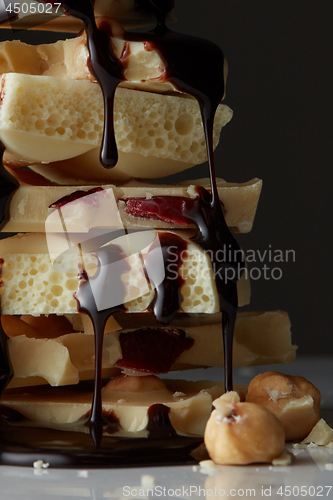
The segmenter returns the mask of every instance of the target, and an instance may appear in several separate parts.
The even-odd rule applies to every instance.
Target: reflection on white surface
[[[299,449],[289,448],[294,454],[294,463],[288,467],[275,467],[267,465],[237,466],[218,466],[213,476],[202,473],[199,466],[195,471],[190,467],[168,467],[98,470],[68,470],[52,469],[52,463],[49,469],[37,470],[32,468],[0,467],[0,500],[54,500],[87,499],[100,500],[110,498],[116,500],[132,500],[133,496],[126,494],[125,486],[129,487],[131,491],[140,489],[142,475],[155,476],[155,488],[143,496],[142,491],[137,491],[136,499],[169,499],[216,500],[222,498],[270,498],[278,500],[308,498],[326,498],[333,499],[333,471],[326,468],[328,464],[333,464],[333,449],[326,447],[309,447],[305,445]],[[319,387],[323,395],[324,407],[332,409],[332,387],[333,365],[332,358],[300,358],[291,365],[279,365],[279,371],[306,376]],[[265,367],[249,368],[250,373],[246,374],[246,369],[238,369],[235,374],[236,382],[245,382],[247,377],[252,378],[256,371],[264,371]],[[198,378],[220,380],[221,370],[211,369],[204,371],[200,370],[196,372]],[[192,379],[196,378],[192,373],[187,375]],[[177,378],[178,374],[168,374]]]
[[[167,467],[100,470],[60,470],[50,468],[46,470],[36,470],[32,468],[0,467],[0,500],[14,500],[19,498],[23,500],[87,499],[100,500],[109,498],[119,500],[170,498],[215,500],[226,497],[243,498],[263,498],[267,497],[275,499],[294,498],[333,498],[333,471],[325,470],[325,463],[333,461],[333,450],[325,447],[309,448],[305,446],[304,452],[297,455],[293,464],[288,467],[274,467],[267,465],[237,466],[218,466],[212,475],[205,473],[198,467]],[[150,487],[143,479],[145,475],[153,476]]]

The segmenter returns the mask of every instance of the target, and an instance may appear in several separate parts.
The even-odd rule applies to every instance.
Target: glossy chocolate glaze
[[[100,445],[96,446],[90,436],[86,431],[86,422],[83,418],[79,423],[69,424],[62,429],[46,428],[38,426],[31,422],[26,426],[24,417],[16,411],[0,406],[0,464],[32,466],[34,461],[39,460],[50,463],[52,468],[77,467],[119,468],[135,466],[148,466],[180,464],[184,465],[198,463],[190,454],[202,443],[202,438],[179,436],[172,427],[168,416],[169,408],[163,405],[152,405],[148,411],[147,437],[134,438],[116,436],[116,430],[117,422],[106,423],[103,436]]]
[[[174,5],[172,0],[137,0],[135,8],[145,10],[155,15],[157,20],[156,28],[147,34],[127,33],[126,40],[144,41],[147,49],[157,49],[165,63],[166,71],[163,79],[170,81],[179,90],[195,97],[200,105],[206,139],[212,194],[198,187],[198,196],[193,206],[184,210],[185,217],[196,224],[198,231],[193,241],[205,250],[212,251],[212,262],[218,266],[217,285],[223,317],[223,328],[225,351],[225,376],[226,390],[232,390],[232,339],[237,303],[236,278],[227,280],[228,270],[242,269],[243,261],[237,257],[226,263],[219,263],[216,251],[221,249],[221,245],[229,245],[229,249],[240,250],[225,223],[222,209],[218,199],[215,175],[213,148],[213,123],[216,110],[224,94],[223,53],[216,45],[204,40],[175,33],[166,27],[165,18]],[[121,310],[122,305],[100,310],[96,306],[90,284],[91,280],[103,280],[102,267],[113,259],[117,253],[111,244],[109,250],[98,250],[97,257],[100,265],[96,274],[92,279],[82,270],[80,287],[76,295],[79,305],[79,310],[89,315],[92,320],[95,332],[96,366],[93,405],[89,421],[92,439],[85,434],[68,432],[59,436],[53,430],[37,428],[35,435],[30,428],[11,426],[3,420],[1,432],[2,463],[26,464],[27,456],[30,464],[33,454],[46,461],[51,461],[53,465],[88,464],[116,466],[129,465],[136,458],[138,465],[159,461],[167,463],[176,463],[181,449],[181,462],[185,464],[184,451],[188,452],[202,442],[201,438],[185,438],[175,434],[162,404],[149,411],[149,440],[134,439],[118,440],[105,452],[106,441],[103,437],[103,429],[107,424],[103,418],[101,399],[101,365],[104,327],[108,317],[115,312]],[[62,4],[67,14],[75,16],[84,22],[87,34],[87,43],[90,55],[89,68],[103,90],[105,109],[105,122],[101,153],[101,162],[107,169],[117,164],[117,152],[113,127],[113,104],[116,87],[123,78],[123,68],[112,52],[107,33],[96,27],[91,0],[68,0]],[[181,277],[175,280],[167,274],[162,284],[157,287],[152,310],[160,322],[167,323],[171,321],[179,309],[179,289],[181,285]],[[162,237],[161,248],[167,265],[171,246],[175,246],[178,257],[177,266],[181,266],[182,251],[186,251],[187,244],[179,238],[175,243],[175,235]],[[47,446],[65,438],[68,448],[62,444],[60,449],[50,451]],[[111,459],[114,454],[118,456],[115,464]],[[22,454],[18,453],[17,446],[21,447]],[[132,449],[141,450],[136,454]],[[149,457],[144,453],[147,448]]]
[[[100,85],[103,93],[105,114],[104,130],[100,155],[100,161],[105,168],[110,168],[116,165],[118,158],[117,150],[114,132],[113,113],[114,101],[114,96],[117,86],[123,79],[123,68],[111,49],[107,33],[97,28],[94,16],[92,4],[90,0],[68,0],[62,3],[66,13],[82,20],[85,25],[87,36],[87,45],[90,57],[88,63],[89,69]]]
[[[97,448],[100,444],[103,433],[103,427],[108,423],[103,419],[102,400],[101,392],[102,390],[102,360],[104,331],[107,320],[113,313],[124,310],[123,301],[115,304],[113,307],[102,309],[96,302],[93,290],[95,289],[103,290],[103,293],[108,293],[112,303],[112,293],[116,293],[117,297],[124,298],[126,293],[124,285],[121,279],[122,274],[129,270],[129,266],[125,260],[121,248],[116,245],[109,245],[100,249],[95,253],[98,261],[98,267],[96,273],[92,276],[88,277],[86,271],[82,270],[80,277],[80,282],[78,290],[75,294],[78,304],[78,311],[87,314],[90,318],[93,324],[95,340],[95,378],[93,402],[90,417],[90,431]]]
[[[153,255],[153,251],[156,246],[160,245],[163,257],[165,275],[163,281],[156,286],[154,298],[148,309],[153,312],[156,318],[160,323],[169,324],[180,309],[181,296],[180,295],[180,289],[184,281],[179,271],[186,253],[187,247],[187,242],[177,235],[172,233],[164,232],[166,233],[158,233],[158,238],[153,243],[151,247],[151,251],[146,258],[148,261]]]

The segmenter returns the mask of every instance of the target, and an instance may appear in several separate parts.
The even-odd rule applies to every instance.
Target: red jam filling
[[[170,223],[175,223],[186,227],[189,223],[187,219],[183,216],[183,211],[188,201],[192,201],[190,198],[174,196],[155,196],[149,199],[143,198],[125,198],[123,199],[126,203],[125,213],[137,217],[145,218],[146,219],[159,220]]]
[[[168,328],[144,328],[133,331],[121,333],[119,337],[123,358],[117,361],[116,365],[123,368],[127,368],[156,374],[169,372],[172,366],[182,353],[193,346],[194,340],[186,335],[183,330]]]

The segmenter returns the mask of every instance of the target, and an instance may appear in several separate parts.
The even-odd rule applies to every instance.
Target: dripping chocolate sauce
[[[159,284],[153,283],[155,286],[155,295],[153,300],[148,309],[152,312],[159,323],[170,324],[180,309],[181,300],[180,291],[181,286],[185,283],[180,273],[180,269],[184,259],[187,249],[187,242],[174,233],[158,233],[158,238],[152,243],[151,250],[147,257],[148,261],[154,254],[155,247],[160,246],[163,257],[165,275],[163,281]]]
[[[78,311],[87,314],[90,318],[93,324],[95,340],[95,378],[93,399],[90,417],[90,430],[97,449],[100,445],[103,434],[103,427],[108,423],[103,419],[102,398],[101,394],[102,388],[102,362],[104,330],[108,318],[113,314],[124,310],[123,302],[116,299],[120,297],[124,298],[126,293],[124,284],[121,279],[121,276],[130,269],[121,248],[116,245],[110,245],[98,250],[96,254],[98,262],[98,266],[94,275],[89,277],[84,269],[82,269],[80,278],[81,278],[78,290],[75,294],[78,304]],[[99,304],[96,298],[96,290],[100,291],[103,301],[105,293],[107,298],[106,302]],[[115,304],[110,307],[105,307],[111,303]],[[117,298],[112,296],[116,292]]]
[[[62,3],[66,13],[83,21],[87,36],[87,45],[89,53],[88,67],[90,71],[99,83],[103,93],[105,114],[104,123],[104,129],[100,154],[100,160],[102,165],[106,168],[112,168],[117,164],[118,156],[114,131],[113,111],[114,105],[114,97],[116,89],[120,82],[123,81],[123,68],[120,61],[116,57],[111,49],[108,34],[97,28],[93,10],[93,6],[90,0],[68,0]]]
[[[197,226],[198,232],[192,240],[203,249],[213,251],[213,255],[224,245],[237,252],[239,247],[226,225],[216,187],[213,147],[213,123],[216,110],[224,95],[223,53],[218,47],[208,41],[175,33],[166,27],[165,18],[173,7],[173,0],[136,0],[136,9],[151,12],[157,19],[157,27],[148,33],[126,33],[126,41],[144,41],[147,47],[158,51],[164,61],[166,69],[164,79],[170,81],[179,90],[193,96],[199,103],[205,133],[211,184],[211,194],[201,188],[197,189],[198,196],[191,207],[184,207],[183,215]],[[44,449],[45,454],[40,455],[44,443],[61,437],[54,435],[54,430],[42,429],[32,438],[31,428],[9,427],[3,418],[0,430],[2,463],[23,464],[28,454],[29,466],[35,453],[46,462],[52,455],[52,464],[104,464],[118,466],[122,448],[119,441],[104,456],[105,442],[115,438],[102,439],[103,431],[107,424],[103,417],[101,397],[101,367],[104,327],[109,316],[123,308],[119,305],[100,310],[96,305],[91,287],[103,278],[102,268],[121,256],[113,244],[108,250],[100,249],[96,253],[99,264],[95,277],[88,277],[82,269],[80,286],[76,294],[80,311],[89,315],[93,323],[95,334],[96,366],[93,403],[90,418],[90,432],[93,439],[78,446],[80,453],[75,453],[75,445],[71,444],[68,455],[65,450]],[[117,164],[117,152],[113,124],[113,107],[116,88],[123,79],[123,68],[109,46],[109,35],[96,27],[91,0],[68,0],[62,3],[66,13],[84,21],[87,37],[87,44],[90,56],[88,63],[90,70],[102,88],[104,98],[105,120],[100,159],[104,168],[111,168]],[[175,463],[180,459],[181,463],[186,463],[186,457],[203,439],[177,436],[169,421],[167,407],[156,404],[149,412],[148,434],[152,439],[125,439],[125,461],[129,465],[134,455],[138,456],[138,465],[155,462],[154,453],[167,463]],[[241,272],[244,265],[240,258],[221,264],[213,256],[213,265],[217,264],[219,272],[216,281],[223,318],[223,333],[225,353],[225,390],[232,390],[232,345],[233,329],[237,307],[237,279],[226,281],[227,269],[232,268]],[[179,310],[179,283],[172,283],[167,272],[163,283],[157,286],[152,309],[158,321],[168,324]],[[164,258],[168,259],[170,243],[177,248],[178,270],[182,262],[181,256],[187,245],[181,240],[175,242],[175,235],[162,237],[161,245]],[[13,187],[6,175],[4,184],[11,193],[3,195],[8,200],[17,186]],[[19,444],[29,452],[21,456],[14,452],[13,442]],[[73,441],[83,443],[87,436],[74,432]],[[4,388],[12,376],[9,364],[5,376]],[[117,455],[117,464],[112,463],[112,453]],[[1,354],[8,360],[5,345]],[[130,442],[140,453],[133,453]],[[71,442],[67,432],[65,441]],[[115,287],[113,282],[109,292]]]

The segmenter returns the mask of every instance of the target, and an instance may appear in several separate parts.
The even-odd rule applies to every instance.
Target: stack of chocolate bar
[[[1,180],[3,233],[19,233],[0,241],[1,275],[2,346],[0,374],[2,387],[1,406],[7,424],[30,450],[44,449],[41,436],[36,446],[20,435],[22,428],[56,430],[62,434],[92,436],[95,449],[103,448],[105,439],[153,438],[158,427],[168,429],[166,436],[202,437],[215,398],[224,393],[223,368],[220,383],[162,379],[169,371],[226,366],[226,389],[232,388],[232,367],[293,361],[296,348],[291,345],[289,316],[284,312],[238,312],[235,320],[236,309],[250,303],[250,287],[243,256],[232,233],[251,231],[262,184],[258,178],[238,185],[214,177],[213,151],[223,127],[232,118],[232,111],[219,101],[224,95],[225,67],[222,52],[211,43],[173,33],[165,24],[165,17],[172,19],[172,2],[152,1],[111,3],[95,2],[95,20],[90,0],[62,2],[65,14],[38,28],[82,32],[77,37],[47,45],[27,45],[17,40],[0,43],[1,102],[0,107],[0,137],[4,150]],[[207,160],[207,149],[211,176],[175,185],[153,183],[157,179],[182,171]],[[156,17],[158,26],[151,32],[135,33],[123,30],[126,26],[150,21]],[[218,86],[208,95],[202,82],[216,72]],[[47,436],[49,451],[60,438]],[[212,74],[201,74],[214,60]],[[198,88],[192,77],[198,71]],[[194,49],[183,57],[191,43]],[[11,449],[12,442],[6,442],[5,450]],[[195,70],[191,60],[199,62]]]

